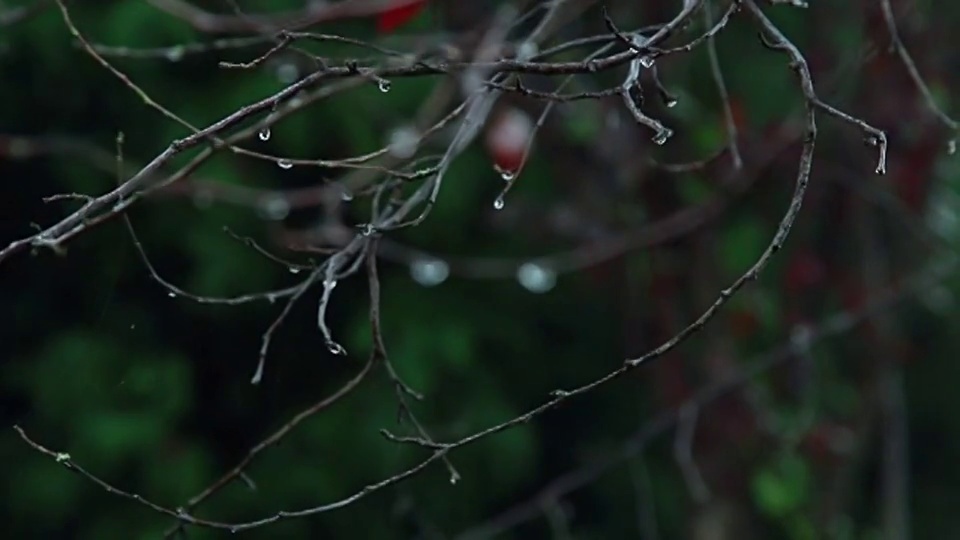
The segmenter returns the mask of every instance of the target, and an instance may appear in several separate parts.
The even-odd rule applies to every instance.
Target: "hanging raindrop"
[[[293,167],[293,163],[289,160],[283,159],[281,159],[277,161],[277,165],[282,169],[286,169],[284,170],[290,169]]]
[[[262,379],[265,360],[262,356],[258,363],[254,374],[251,378],[250,383],[254,385],[258,385]]]
[[[275,73],[278,80],[284,84],[290,84],[299,79],[299,68],[293,63],[286,62],[278,65]]]
[[[330,353],[340,356],[344,356],[348,353],[345,348],[337,342],[331,340],[327,341],[326,345]]]
[[[664,145],[668,139],[672,136],[673,133],[670,129],[664,128],[656,134],[652,140],[655,144],[660,145]]]
[[[537,44],[531,41],[524,41],[517,49],[516,56],[518,61],[526,61],[534,57],[539,51]]]
[[[444,282],[449,276],[450,272],[448,264],[440,259],[430,258],[422,258],[414,261],[410,266],[410,274],[413,279],[422,286],[429,287],[438,285]]]
[[[520,266],[517,271],[516,277],[519,283],[527,290],[534,293],[545,293],[552,289],[556,284],[557,280],[557,273],[552,269],[537,263],[529,262]]]
[[[948,141],[947,146],[947,151],[948,155],[954,155],[957,151],[957,141],[956,139],[952,139]]]
[[[496,198],[493,204],[494,209],[498,210],[502,210],[504,208],[505,204],[504,196],[502,194]]]
[[[376,82],[381,93],[385,93],[389,92],[391,88],[391,82],[385,79],[380,79]]]
[[[495,163],[494,168],[495,172],[497,172],[505,182],[509,182],[513,180],[516,176],[516,171],[500,166]]]
[[[258,136],[261,141],[267,141],[270,139],[271,135],[271,131],[269,127],[265,127],[261,129],[260,129],[258,133]]]
[[[390,154],[395,157],[401,159],[407,159],[412,157],[416,154],[420,141],[420,136],[417,130],[410,126],[402,126],[392,131],[390,135],[388,146]]]
[[[260,209],[261,214],[264,218],[277,221],[284,219],[289,215],[290,209],[290,204],[284,197],[275,195],[267,197],[261,202]]]
[[[652,68],[655,64],[655,59],[649,56],[642,56],[639,60],[640,64],[645,68]]]

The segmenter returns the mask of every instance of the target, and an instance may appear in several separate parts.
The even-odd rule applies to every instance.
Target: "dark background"
[[[930,110],[897,55],[891,53],[879,2],[812,2],[809,9],[763,6],[808,58],[821,98],[889,133],[888,175],[875,176],[876,154],[858,130],[822,115],[809,194],[786,248],[699,333],[657,361],[535,419],[450,453],[462,479],[453,486],[442,463],[338,510],[245,532],[249,538],[608,538],[906,538],[900,519],[917,539],[960,536],[960,406],[955,271],[949,270],[908,290],[904,286],[932,263],[948,261],[957,244],[960,158],[947,152],[951,134]],[[383,336],[392,362],[405,381],[425,397],[411,409],[435,440],[452,441],[516,416],[548,399],[550,391],[585,384],[656,346],[691,322],[756,259],[771,238],[790,198],[799,149],[802,96],[783,55],[762,47],[750,18],[737,16],[717,37],[718,54],[737,122],[744,169],[737,173],[726,153],[702,170],[675,174],[650,164],[696,161],[722,150],[728,138],[706,47],[657,61],[661,79],[680,101],[669,109],[650,94],[644,109],[677,131],[662,148],[632,121],[618,98],[559,105],[537,136],[529,162],[499,213],[491,205],[502,185],[483,136],[455,161],[431,217],[418,227],[387,234],[381,263]],[[158,538],[174,521],[109,492],[29,448],[12,426],[118,487],[173,510],[236,464],[253,445],[359,373],[370,351],[367,283],[362,272],[336,287],[327,320],[348,356],[330,355],[315,325],[319,286],[298,303],[273,341],[262,383],[250,385],[262,336],[283,305],[209,306],[174,297],[151,279],[120,219],[112,219],[71,241],[64,256],[42,250],[0,262],[0,520],[10,538]],[[115,139],[124,132],[124,163],[135,170],[188,131],[158,114],[75,44],[55,3],[39,1],[36,13],[0,27],[0,245],[31,234],[79,207],[76,201],[41,202],[56,193],[102,194],[114,186]],[[397,426],[398,398],[383,369],[377,368],[347,397],[298,426],[246,470],[256,488],[235,480],[192,512],[201,517],[232,523],[336,501],[421,461],[430,451],[385,440],[379,429],[410,435],[409,422]],[[277,222],[254,205],[204,197],[190,184],[138,202],[128,214],[160,276],[197,295],[230,296],[292,285],[298,277],[224,232],[224,227],[302,263],[319,256],[284,251],[277,238],[316,225],[323,212],[306,204]],[[335,159],[372,151],[387,143],[392,130],[410,120],[442,76],[393,80],[388,94],[368,84],[317,102],[274,126],[268,142],[252,137],[240,145],[276,155]],[[217,61],[249,61],[270,47],[260,46],[148,58],[106,57],[160,103],[200,127],[283,88],[283,69],[310,69],[287,50],[253,70],[223,70]],[[959,12],[952,2],[892,1],[902,37],[939,106],[956,111]],[[69,3],[76,25],[94,44],[145,49],[223,39],[197,30],[142,0]],[[378,32],[375,17],[331,21],[312,28],[409,50],[484,26],[498,2],[432,2],[414,20],[391,33]],[[189,180],[264,190],[311,188],[350,171],[277,165],[225,152],[205,163]],[[667,21],[681,2],[607,2],[622,29]],[[517,267],[530,260],[575,262],[544,295],[530,292],[513,277]],[[421,251],[450,261],[452,276],[436,287],[424,287],[411,278],[409,267]],[[596,5],[563,29],[552,42],[608,32]],[[623,68],[578,79],[570,92],[604,88],[623,81]],[[371,53],[327,42],[303,47],[334,59]],[[302,8],[303,1],[239,2],[249,13]],[[342,206],[344,224],[362,223],[369,214],[360,199]],[[498,103],[538,115],[544,103],[512,95]],[[188,527],[188,538],[223,538],[228,532]],[[698,406],[686,408],[678,437],[673,414],[693,396]],[[734,378],[723,396],[696,392]],[[229,14],[226,1],[195,4]],[[32,3],[5,0],[0,14]],[[683,44],[701,31],[697,25],[672,43]],[[550,89],[552,79],[529,78],[528,84]],[[680,225],[658,233],[662,220]]]

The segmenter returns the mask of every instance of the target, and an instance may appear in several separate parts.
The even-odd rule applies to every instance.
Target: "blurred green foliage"
[[[339,285],[330,309],[333,329],[351,354],[346,359],[329,355],[315,327],[317,293],[299,303],[275,338],[262,384],[249,385],[263,333],[282,306],[261,302],[238,307],[199,306],[168,294],[148,277],[122,224],[113,221],[75,240],[64,258],[44,252],[2,263],[0,397],[5,425],[19,424],[41,444],[68,453],[88,470],[116,486],[175,509],[236,464],[250,448],[297,412],[332,393],[359,370],[371,347],[365,279],[360,277]],[[666,302],[681,321],[693,320],[706,305],[680,284],[675,303],[661,298],[656,280],[669,256],[692,257],[673,245],[660,250],[637,250],[598,268],[561,276],[558,288],[545,295],[531,295],[512,280],[476,281],[455,278],[435,288],[419,288],[402,265],[382,263],[384,336],[391,359],[405,381],[427,397],[412,408],[438,440],[454,440],[510,418],[544,401],[552,389],[573,387],[619,367],[623,357],[648,350],[666,336],[653,324],[636,324]],[[612,452],[656,411],[670,406],[671,379],[658,363],[630,382],[611,385],[545,416],[450,454],[463,479],[453,486],[442,466],[333,512],[252,530],[249,538],[430,538],[430,531],[460,532],[525,499],[562,472]],[[112,152],[117,132],[125,133],[125,159],[142,165],[187,131],[143,104],[132,92],[73,44],[58,11],[50,8],[0,34],[0,134],[73,138]],[[248,472],[252,485],[235,481],[198,508],[197,515],[220,521],[244,521],[339,500],[423,460],[425,450],[384,440],[381,427],[399,433],[395,390],[379,370],[348,397],[305,423],[257,459]],[[249,208],[160,196],[137,206],[130,216],[161,276],[198,295],[232,295],[291,285],[293,276],[222,232],[225,227],[268,245],[272,224]],[[960,498],[960,426],[955,419],[956,315],[915,307],[903,320],[923,365],[906,367],[914,457],[913,520],[917,538],[949,538],[960,532],[954,509]],[[0,441],[0,513],[10,538],[157,538],[172,521],[111,494],[35,453],[8,429]],[[831,489],[831,473],[794,444],[782,449],[768,439],[733,440],[734,426],[712,421],[705,410],[711,442],[746,457],[712,461],[712,476],[725,478],[742,463],[746,484],[718,494],[736,501],[750,525],[742,538],[826,538],[815,516],[816,499]],[[389,94],[368,86],[335,96],[278,123],[259,150],[295,157],[339,157],[372,151],[385,144],[389,130],[410,120],[436,79],[394,80]],[[217,60],[248,60],[263,50],[253,49],[158,60],[115,59],[115,65],[160,102],[196,125],[205,125],[283,88],[272,63],[253,71],[219,69]],[[550,254],[557,242],[490,226],[490,206],[500,182],[479,146],[457,159],[428,222],[397,237],[411,244],[454,255]],[[647,471],[652,512],[664,537],[692,537],[694,508],[666,443],[570,496],[574,538],[635,537],[638,467]],[[61,192],[102,193],[116,184],[112,173],[93,167],[83,151],[78,155],[2,161],[3,242],[31,233],[30,223],[50,224],[77,206],[72,202],[40,203],[43,197]],[[782,57],[759,46],[753,28],[739,20],[723,33],[718,46],[728,84],[747,121],[744,127],[760,132],[795,113],[802,97]],[[734,209],[712,232],[717,259],[710,296],[750,266],[772,236],[792,175],[780,175]],[[681,128],[664,157],[707,155],[725,143],[722,113],[703,50],[661,69],[682,99],[669,119]],[[71,3],[76,23],[90,40],[107,46],[163,47],[209,39],[143,1]],[[865,410],[866,364],[874,352],[856,340],[826,346],[815,358],[819,413],[837,423],[852,422]],[[758,332],[726,344],[733,365],[789,338],[792,322],[784,313],[799,301],[783,284],[787,263],[778,258],[759,284],[731,303],[731,311],[757,318]],[[198,174],[225,184],[263,188],[302,187],[335,175],[311,169],[289,171],[238,155],[208,161]],[[559,149],[546,145],[536,150],[509,202],[537,210],[579,195],[563,185]],[[852,509],[830,534],[836,538],[872,538],[880,525],[871,490],[878,474],[875,456],[856,466]],[[574,144],[589,145],[603,129],[603,110],[593,102],[570,110],[563,135]],[[813,25],[847,8],[825,6],[815,22],[798,12],[778,11],[776,21],[806,49],[814,47]],[[717,191],[709,176],[689,175],[672,178],[683,204],[698,204]],[[833,49],[849,52],[865,43],[865,30],[853,19],[829,26]],[[373,22],[364,20],[325,24],[321,31],[373,39]],[[775,397],[784,385],[773,375],[750,384],[768,390],[769,405],[787,417],[801,414]],[[716,351],[698,341],[664,363],[699,363]],[[543,516],[513,530],[508,537],[548,537],[552,528]],[[302,1],[243,2],[249,11],[296,9]],[[808,246],[821,240],[804,216],[792,243]],[[430,31],[442,17],[430,9],[406,30]],[[842,291],[828,291],[826,305],[805,316],[823,317],[841,303]],[[725,314],[710,331],[733,336],[735,324]],[[601,173],[576,180],[600,191],[607,181]],[[325,55],[362,54],[344,45],[325,45]],[[839,267],[856,265],[835,245],[822,258],[840,257]],[[960,178],[956,158],[943,166],[942,177]],[[950,85],[937,82],[933,91],[948,106]],[[197,528],[189,538],[219,538],[221,533]],[[629,200],[628,213],[645,216],[646,206]],[[601,19],[580,27],[604,31]],[[877,436],[865,435],[866,446],[878,446]],[[841,137],[833,126],[823,140]]]

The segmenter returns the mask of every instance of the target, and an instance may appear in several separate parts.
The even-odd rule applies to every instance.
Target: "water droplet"
[[[655,63],[654,57],[646,56],[642,56],[639,60],[640,64],[644,67],[649,69],[653,67]]]
[[[522,265],[518,268],[516,277],[519,283],[526,289],[531,292],[538,293],[544,293],[552,289],[556,285],[557,279],[556,271],[537,263],[529,262]]]
[[[267,294],[266,297],[267,301],[272,304],[274,304],[275,303],[277,299],[276,295],[272,294]]]
[[[265,127],[261,129],[260,129],[258,133],[258,136],[261,141],[267,141],[270,139],[271,135],[271,131],[269,127]]]
[[[438,285],[444,282],[449,276],[450,272],[448,264],[440,259],[430,258],[422,258],[414,261],[410,266],[410,274],[413,279],[422,286],[429,287]]]
[[[505,204],[504,196],[500,194],[495,200],[493,204],[494,209],[498,210],[502,210],[504,208]]]
[[[674,97],[669,97],[665,102],[665,106],[668,108],[672,108],[676,106],[678,102],[678,99]]]
[[[501,177],[505,182],[509,182],[513,180],[516,176],[516,171],[505,168],[495,164],[494,169]]]
[[[250,377],[250,383],[255,385],[260,383],[263,379],[263,371],[264,359],[261,355],[259,363],[257,361],[257,370],[253,372],[253,377]]]
[[[455,472],[452,472],[450,476],[449,481],[451,485],[456,485],[460,479],[460,475]]]
[[[377,82],[378,87],[381,93],[385,93],[389,92],[391,88],[391,84],[390,81],[381,78]]]
[[[176,298],[177,294],[175,292],[171,291],[170,290],[167,294],[168,297],[172,298]]]
[[[538,48],[537,44],[531,41],[525,41],[518,47],[516,55],[518,61],[525,61],[530,59],[535,56],[538,52]]]
[[[948,141],[947,146],[947,151],[948,155],[954,155],[957,151],[957,141],[956,139],[952,139]]]
[[[346,201],[352,201],[354,198],[354,194],[349,190],[345,188],[344,187],[341,193],[341,200]]]
[[[370,236],[372,235],[377,231],[374,225],[370,223],[367,223],[360,226],[361,230],[361,235],[366,236]]]
[[[282,220],[288,216],[290,211],[290,204],[284,197],[277,195],[267,197],[261,202],[260,209],[261,214],[264,218],[276,221]]]
[[[166,59],[172,62],[176,62],[182,59],[186,50],[181,46],[176,46],[168,49],[165,54]]]
[[[289,268],[288,266],[288,271],[292,274],[298,274],[301,270],[301,268],[294,266],[290,266]]]
[[[344,356],[348,353],[345,348],[337,342],[331,340],[327,341],[326,345],[330,353],[340,356]]]
[[[401,126],[391,132],[388,146],[390,154],[395,157],[401,159],[407,159],[412,157],[416,154],[420,141],[420,134],[413,126]]]
[[[655,144],[660,145],[664,145],[668,139],[672,136],[673,132],[670,129],[664,128],[656,134],[652,140]]]
[[[338,282],[339,281],[333,280],[325,280],[324,283],[324,288],[328,290],[332,290],[337,286]]]
[[[277,165],[282,169],[286,169],[284,170],[290,169],[293,167],[293,163],[289,160],[285,159],[281,159],[277,161]]]
[[[277,79],[284,84],[290,84],[299,79],[299,70],[295,63],[286,62],[278,65],[275,72]]]
[[[885,163],[882,161],[877,164],[875,171],[876,175],[885,175],[886,173],[886,167]]]

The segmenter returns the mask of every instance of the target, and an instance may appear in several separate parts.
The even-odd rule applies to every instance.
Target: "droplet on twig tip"
[[[499,165],[495,164],[494,167],[495,172],[497,172],[505,182],[512,181],[516,176],[516,172],[510,169],[502,167]]]
[[[337,342],[331,340],[326,343],[328,349],[330,353],[340,356],[344,356],[348,353],[345,348]]]
[[[664,128],[656,134],[652,140],[656,145],[664,145],[666,142],[673,134],[672,129]]]
[[[258,385],[262,379],[265,361],[262,357],[258,362],[258,364],[254,374],[251,379],[250,383],[254,385]]]

